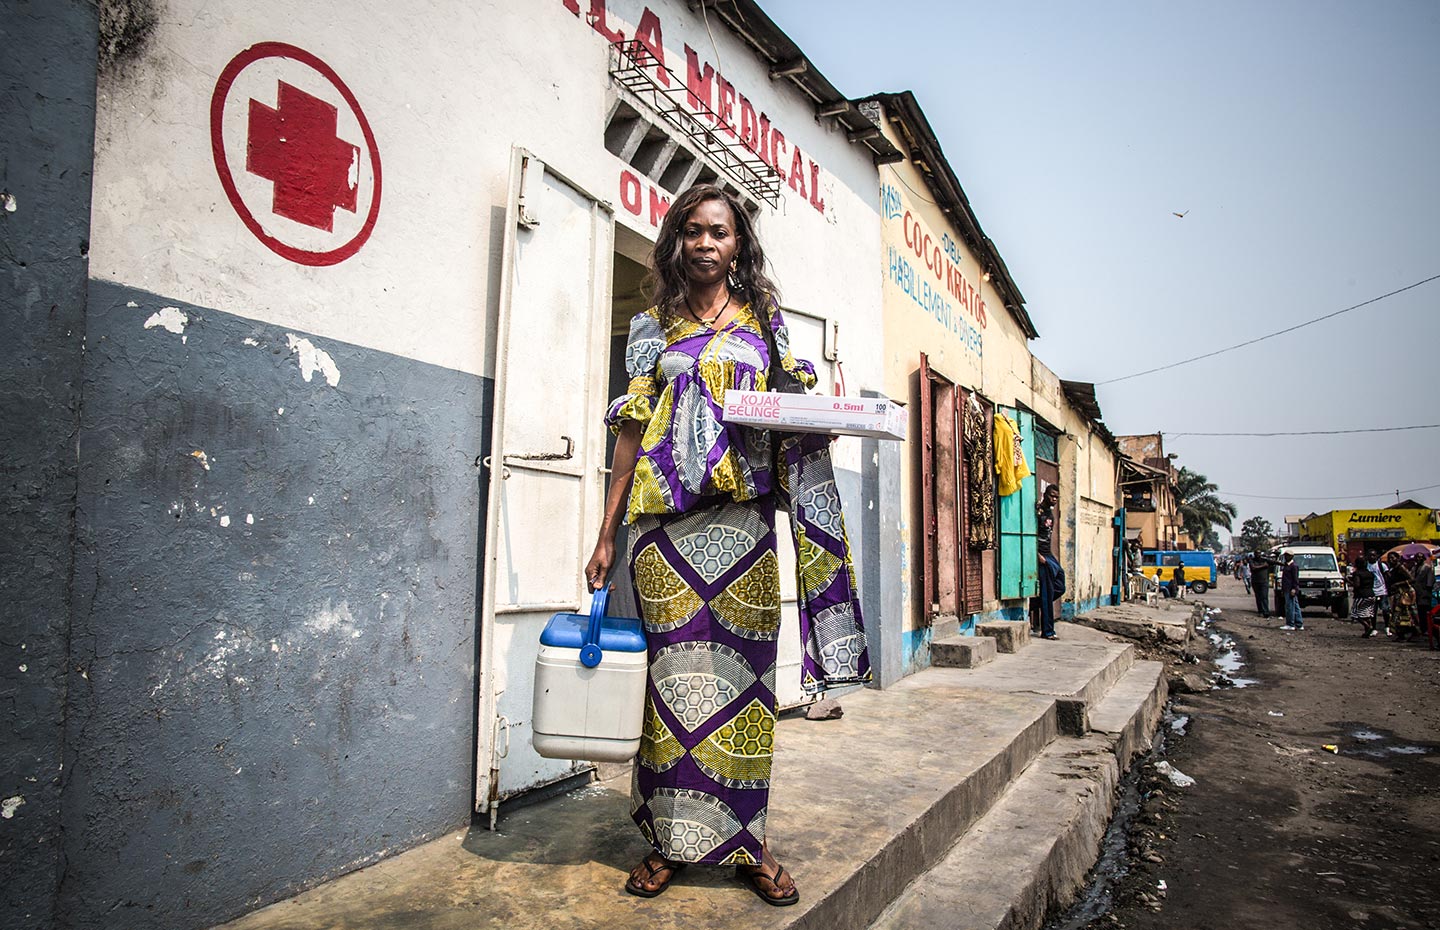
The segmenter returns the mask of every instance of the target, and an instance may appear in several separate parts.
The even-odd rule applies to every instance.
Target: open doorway
[[[631,319],[650,305],[645,285],[647,271],[645,259],[651,243],[620,226],[617,230],[616,251],[613,258],[612,297],[608,362],[608,399],[613,399],[625,393],[629,380],[625,360],[629,329]],[[616,560],[609,579],[613,587],[610,610],[614,615],[640,617],[640,610],[629,575],[627,558],[629,525],[622,524],[616,534]],[[609,433],[606,443],[605,466],[609,488],[609,466],[613,459],[616,437]]]

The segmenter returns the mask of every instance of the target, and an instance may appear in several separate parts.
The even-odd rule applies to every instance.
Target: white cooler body
[[[581,664],[579,649],[540,645],[535,668],[532,743],[536,752],[543,757],[608,762],[625,762],[636,756],[641,738],[646,679],[648,670],[647,653],[605,650],[601,664],[592,669]]]

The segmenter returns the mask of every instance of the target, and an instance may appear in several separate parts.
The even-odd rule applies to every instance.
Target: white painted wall
[[[523,145],[583,186],[613,200],[622,224],[632,218],[619,205],[619,162],[602,149],[610,53],[605,37],[590,25],[588,1],[577,17],[561,0],[383,3],[378,0],[302,4],[265,0],[240,5],[196,0],[172,0],[140,60],[101,83],[98,106],[91,274],[235,314],[475,374],[491,374],[500,231],[511,146]],[[383,168],[381,206],[372,236],[354,256],[331,267],[305,267],[274,254],[243,226],[219,184],[211,150],[210,106],[217,79],[233,56],[259,41],[282,41],[308,50],[328,64],[350,88],[373,129]],[[788,82],[771,82],[765,66],[723,26],[713,21],[714,46],[699,15],[682,2],[611,1],[602,26],[631,36],[647,8],[660,24],[666,63],[685,81],[687,44],[763,110],[788,141],[821,165],[822,214],[787,186],[779,210],[766,208],[761,227],[788,305],[839,319],[855,336],[844,343],[851,390],[880,384],[878,341],[863,336],[878,319],[876,180],[868,151],[818,123],[808,101]]]

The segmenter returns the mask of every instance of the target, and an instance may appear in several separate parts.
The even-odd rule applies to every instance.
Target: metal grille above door
[[[616,114],[612,113],[606,132],[606,147],[673,193],[683,190],[698,180],[708,180],[741,195],[741,200],[762,201],[773,207],[779,206],[781,181],[778,171],[743,143],[726,137],[724,120],[703,103],[696,101],[687,83],[636,41],[619,41],[612,45],[610,75],[624,92],[622,101],[640,120],[641,139],[654,145],[652,155],[664,158],[664,164],[656,164],[653,156],[632,162],[633,151],[626,155],[616,149],[619,133],[612,132]],[[654,78],[656,70],[670,77],[668,87]],[[679,163],[671,163],[678,153]]]

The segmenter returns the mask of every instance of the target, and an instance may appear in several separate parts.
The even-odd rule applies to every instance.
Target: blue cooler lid
[[[602,619],[598,642],[602,650],[632,653],[646,651],[646,643],[641,620],[607,616]],[[544,646],[579,649],[585,644],[591,616],[572,613],[555,613],[548,621],[540,637],[540,643]]]

